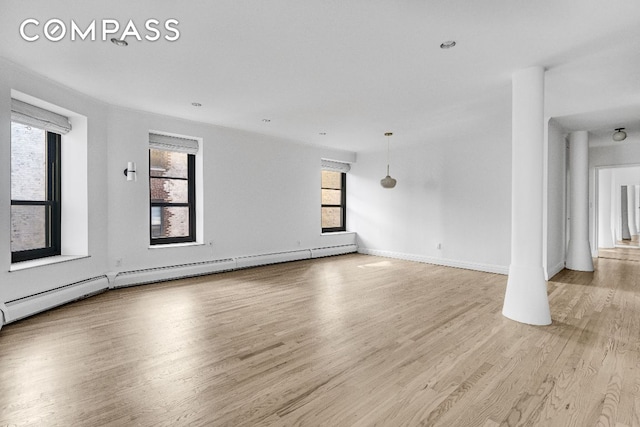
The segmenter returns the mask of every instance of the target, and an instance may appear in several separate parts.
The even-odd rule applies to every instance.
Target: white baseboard
[[[549,269],[548,268],[546,280],[549,280],[565,268],[565,262],[563,261],[557,264]]]
[[[4,316],[4,322],[9,323],[70,302],[88,297],[104,291],[108,290],[109,286],[107,276],[101,276],[74,283],[55,289],[27,297],[11,301],[5,303]]]
[[[363,254],[412,261],[464,269],[507,275],[509,270],[508,266],[495,265],[469,262],[464,261],[454,260],[411,254],[363,248],[359,248],[358,252]]]

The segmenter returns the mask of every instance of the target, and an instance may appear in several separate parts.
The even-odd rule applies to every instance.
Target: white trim
[[[148,249],[155,249],[172,248],[183,247],[200,246],[204,246],[204,243],[196,242],[190,242],[186,243],[175,243],[167,244],[149,245]]]
[[[55,256],[20,262],[16,263],[12,263],[10,266],[9,272],[14,272],[34,268],[60,263],[86,258],[90,256],[80,255],[75,256],[71,255],[58,255],[60,256]]]
[[[364,248],[358,248],[358,253],[396,259],[419,262],[444,266],[471,270],[492,273],[507,275],[509,271],[508,266],[495,265],[462,261],[411,254]]]
[[[565,268],[565,264],[564,261],[563,261],[550,268],[546,273],[546,279],[547,281],[551,279]]]
[[[356,233],[357,232],[347,230],[348,231],[325,232],[322,232],[321,235],[322,236],[343,235],[350,235],[348,234],[355,235]]]

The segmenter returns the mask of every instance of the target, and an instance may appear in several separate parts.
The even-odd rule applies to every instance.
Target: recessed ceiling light
[[[455,46],[456,44],[456,42],[451,40],[449,41],[443,42],[440,46],[441,49],[449,49]]]
[[[267,118],[261,120],[266,123],[268,123],[272,121],[269,119],[265,119]]]
[[[128,42],[124,41],[126,40],[122,40],[115,38],[111,38],[110,41],[116,45],[119,46],[128,46]]]
[[[201,107],[202,105],[201,103],[197,102],[192,102],[191,105],[195,107]]]

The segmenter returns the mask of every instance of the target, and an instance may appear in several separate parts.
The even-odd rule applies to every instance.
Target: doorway
[[[599,258],[609,258],[640,261],[640,208],[640,165],[636,166],[612,167],[596,168],[597,183],[596,187],[597,195],[597,208],[593,211],[596,215],[596,231],[595,235]]]

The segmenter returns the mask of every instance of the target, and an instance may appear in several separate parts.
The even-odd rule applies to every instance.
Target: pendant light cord
[[[384,134],[387,136],[388,147],[387,152],[387,176],[389,176],[390,155],[390,136],[393,134],[389,132]]]

